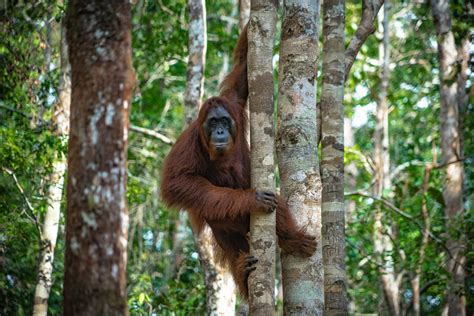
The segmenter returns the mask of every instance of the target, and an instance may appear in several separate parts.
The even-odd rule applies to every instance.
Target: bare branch
[[[31,213],[31,215],[25,212],[25,213],[30,220],[34,223],[38,231],[40,236],[42,236],[42,232],[39,224],[34,212],[34,209],[31,203],[25,194],[24,190],[21,186],[15,174],[11,169],[4,167],[1,169],[12,177],[18,190],[24,199],[28,209]]]
[[[0,101],[0,108],[2,108],[6,110],[11,112],[16,113],[26,118],[31,120],[32,118],[32,116],[23,112],[23,111],[7,106],[3,104],[4,103]]]
[[[132,125],[130,125],[130,130],[136,132],[149,136],[153,137],[161,141],[166,144],[172,145],[175,141],[172,139],[160,133],[153,130],[147,129],[145,128]]]
[[[373,162],[370,157],[366,156],[365,154],[358,150],[353,147],[345,147],[345,152],[354,154],[359,157],[360,161],[363,163],[364,167],[369,174],[372,175],[373,175],[375,171],[375,167]]]
[[[411,166],[423,166],[427,164],[428,163],[418,160],[413,160],[401,164],[399,165],[394,169],[392,171],[389,176],[390,177],[390,181],[394,180],[402,171]]]
[[[348,76],[354,62],[360,49],[370,34],[372,34],[375,30],[374,22],[377,16],[377,14],[384,2],[384,0],[363,0],[363,10],[361,20],[355,34],[351,40],[347,49],[345,53],[345,80],[347,81]]]
[[[356,195],[372,199],[376,201],[381,203],[389,209],[414,223],[423,233],[424,227],[413,217],[396,206],[389,201],[380,197],[380,196],[373,195],[367,192],[361,191],[354,191],[352,192],[347,192],[343,195],[348,196],[352,196]],[[446,245],[437,237],[429,231],[426,233],[437,243],[443,247],[450,258],[453,259],[455,258],[453,256]]]

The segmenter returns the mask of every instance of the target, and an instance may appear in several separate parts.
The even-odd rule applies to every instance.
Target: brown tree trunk
[[[53,164],[53,170],[49,176],[50,184],[47,196],[47,207],[42,232],[40,263],[38,270],[38,280],[35,291],[33,311],[33,315],[47,315],[48,303],[49,296],[52,284],[52,273],[53,269],[54,253],[58,232],[65,171],[66,169],[66,157],[59,152]],[[69,116],[71,92],[70,73],[70,68],[67,51],[66,30],[64,21],[62,21],[61,26],[60,57],[61,69],[58,100],[54,108],[53,122],[56,136],[63,139],[68,136],[69,124]]]
[[[128,315],[125,271],[127,258],[128,213],[126,199],[126,167],[128,136],[129,112],[134,77],[131,61],[131,5],[129,1],[89,1],[71,0],[69,4],[67,16],[67,35],[72,73],[71,120],[69,144],[68,167],[66,246],[64,290],[64,315]]]
[[[426,196],[429,186],[429,181],[432,164],[425,166],[422,188],[422,198],[421,215],[423,219],[424,225],[422,231],[422,239],[419,252],[419,259],[415,268],[414,276],[410,280],[413,292],[411,304],[409,305],[413,307],[413,315],[419,316],[421,312],[421,299],[420,282],[422,271],[422,266],[425,259],[426,249],[428,245],[429,239],[429,235],[431,224],[431,220],[428,209],[427,205]]]
[[[375,176],[374,195],[381,197],[384,195],[385,191],[391,189],[390,172],[389,133],[389,106],[387,96],[389,81],[390,45],[389,38],[389,14],[390,4],[386,0],[382,10],[379,15],[379,26],[383,30],[382,41],[379,46],[379,58],[381,69],[381,78],[377,103],[376,114],[376,124],[374,138],[374,154]],[[392,234],[392,228],[380,205],[375,208],[374,219],[374,250],[381,262],[379,269],[379,277],[389,315],[396,316],[400,314],[400,305],[399,288],[392,255],[393,249],[393,244],[390,237]]]
[[[441,103],[440,117],[441,125],[441,148],[443,164],[446,164],[445,183],[443,190],[443,197],[445,204],[445,211],[447,238],[447,246],[449,250],[447,261],[447,269],[451,277],[446,294],[443,315],[453,315],[462,316],[466,314],[465,283],[465,260],[466,241],[463,233],[456,234],[464,219],[463,196],[463,165],[461,161],[461,132],[459,128],[459,114],[460,102],[464,99],[458,97],[458,88],[459,77],[463,75],[458,64],[458,54],[452,30],[449,1],[445,0],[431,0],[431,6],[435,24],[438,44],[438,57],[440,68],[440,81]]]
[[[277,1],[256,0],[251,2],[251,10],[248,31],[248,73],[250,120],[251,157],[251,186],[258,190],[275,191],[274,164],[274,154],[273,97],[274,91],[272,58],[273,54],[273,46],[277,15]],[[275,212],[270,214],[256,213],[251,214],[250,223],[250,254],[254,256],[259,260],[255,271],[251,273],[248,280],[249,292],[249,309],[250,315],[273,315],[275,307],[274,298],[276,235],[276,219]]]
[[[310,234],[316,237],[319,246],[310,258],[304,258],[286,253],[281,254],[284,298],[284,314],[289,315],[322,315],[324,307],[324,289],[321,232],[321,182],[318,158],[316,154],[318,150],[316,130],[318,130],[316,112],[316,84],[318,44],[319,1],[306,0],[302,1],[286,0],[284,5],[279,68],[279,104],[277,148],[282,194],[288,202],[289,207],[299,226],[305,227]]]

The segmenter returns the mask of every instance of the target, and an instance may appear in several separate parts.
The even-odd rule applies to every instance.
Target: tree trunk
[[[33,311],[33,315],[47,315],[49,295],[53,281],[52,276],[54,256],[54,251],[57,239],[64,179],[66,167],[66,158],[62,153],[58,153],[56,159],[53,164],[53,169],[49,177],[50,184],[47,195],[47,207],[44,220],[42,232],[40,263],[38,270],[38,280],[35,291]],[[54,108],[53,122],[56,136],[62,139],[68,136],[69,124],[69,113],[71,93],[70,72],[70,67],[68,59],[65,22],[62,20],[61,27],[60,56],[61,69],[58,100]]]
[[[251,10],[248,31],[248,75],[250,118],[251,160],[251,186],[258,190],[275,191],[274,138],[273,97],[274,91],[272,59],[273,55],[273,46],[277,15],[277,1],[254,0],[251,4]],[[250,223],[250,254],[254,256],[259,260],[255,271],[251,273],[248,280],[249,292],[249,311],[251,315],[273,315],[275,307],[274,298],[276,235],[276,219],[275,212],[270,214],[256,213],[251,214]]]
[[[187,71],[187,82],[184,99],[185,109],[185,125],[188,125],[196,118],[198,109],[203,95],[204,75],[205,60],[207,44],[206,13],[204,0],[188,0],[189,18],[188,41],[188,47],[189,53]]]
[[[207,226],[197,239],[196,242],[198,249],[200,262],[204,271],[206,291],[206,315],[213,316],[233,315],[235,310],[236,297],[235,294],[235,285],[232,277],[228,271],[216,263],[216,260],[213,249],[213,237],[211,231]]]
[[[359,173],[356,163],[353,161],[344,166],[344,176],[345,186],[349,192],[355,191],[357,185],[356,180]],[[345,116],[344,121],[344,148],[352,148],[355,143],[354,136],[354,132],[352,126],[352,119]],[[348,222],[355,218],[356,202],[352,199],[345,200],[346,214],[347,219],[348,217]]]
[[[66,246],[64,289],[64,315],[128,315],[126,277],[128,214],[126,199],[126,167],[128,136],[129,112],[134,77],[131,61],[131,3],[125,0],[109,2],[71,0],[67,15],[68,44],[72,75],[71,122],[69,143],[68,170]]]
[[[463,180],[464,174],[461,159],[461,151],[459,121],[459,114],[460,100],[458,96],[458,79],[462,74],[458,62],[458,55],[452,30],[449,1],[443,0],[431,0],[431,4],[436,30],[438,45],[438,56],[440,68],[440,81],[441,103],[440,117],[441,125],[441,147],[443,164],[446,164],[445,184],[443,190],[443,197],[445,204],[445,211],[447,238],[447,246],[449,250],[447,262],[447,268],[451,278],[446,295],[443,315],[457,315],[462,316],[466,314],[466,304],[464,284],[465,280],[465,256],[466,244],[464,234],[455,235],[459,227],[463,227],[462,223],[464,215],[463,202]]]
[[[343,104],[345,64],[344,30],[345,26],[345,0],[326,0],[323,4],[323,56],[321,108],[321,169],[322,191],[322,234],[324,269],[324,281],[325,315],[346,315],[348,311],[346,292],[347,285],[345,269],[345,219],[344,196],[344,109]]]
[[[189,18],[189,36],[188,40],[189,54],[187,82],[185,96],[185,125],[187,126],[195,119],[202,100],[203,93],[205,61],[207,42],[206,15],[206,9],[204,0],[188,0]],[[235,307],[235,286],[231,276],[222,268],[215,261],[212,242],[213,238],[212,233],[209,229],[205,229],[201,233],[195,240],[199,255],[200,262],[204,271],[206,291],[206,309],[207,315],[224,315],[233,314]]]
[[[318,39],[319,1],[309,1],[286,0],[284,5],[279,68],[279,105],[277,148],[282,194],[287,200],[294,217],[299,225],[306,228],[309,233],[316,237],[318,244],[317,251],[308,259],[286,253],[282,253],[282,272],[284,296],[284,315],[322,315],[324,309],[322,244],[321,239],[321,182],[317,154],[318,150],[316,130],[318,130],[316,114],[316,83],[315,78],[317,73]]]
[[[239,30],[242,31],[247,23],[249,19],[250,15],[250,0],[239,0]]]
[[[388,120],[389,108],[387,94],[389,82],[390,45],[389,40],[389,14],[390,4],[386,0],[382,10],[379,15],[379,28],[383,30],[382,41],[379,46],[379,59],[381,70],[381,78],[377,103],[376,114],[376,124],[374,136],[374,154],[375,176],[374,195],[381,197],[384,195],[385,191],[391,189],[390,172],[389,135],[389,118]],[[400,314],[400,303],[399,290],[392,257],[393,245],[391,240],[392,230],[387,218],[384,213],[380,205],[375,208],[374,221],[374,251],[382,264],[378,268],[380,281],[386,304],[390,315],[395,316]]]

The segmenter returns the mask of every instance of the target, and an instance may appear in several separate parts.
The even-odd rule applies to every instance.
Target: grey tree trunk
[[[348,314],[346,293],[347,283],[345,269],[345,218],[344,195],[344,109],[343,105],[345,66],[344,32],[345,28],[345,0],[325,0],[323,4],[323,51],[321,109],[321,169],[322,191],[322,242],[324,266],[324,281],[325,315],[344,315]]]
[[[390,172],[389,133],[389,106],[387,97],[387,93],[389,82],[390,45],[389,34],[389,14],[390,4],[386,0],[382,10],[379,14],[379,28],[383,31],[382,40],[379,46],[379,60],[381,71],[381,78],[377,102],[376,115],[376,124],[374,136],[374,156],[375,174],[374,195],[382,197],[385,191],[391,189]],[[392,254],[394,248],[391,240],[392,230],[387,218],[381,206],[377,205],[374,211],[374,230],[373,234],[374,242],[374,251],[381,262],[381,264],[378,268],[380,282],[387,307],[390,315],[395,316],[400,315],[400,304],[399,287],[394,267],[394,262]]]
[[[250,120],[251,158],[251,186],[258,190],[275,191],[274,136],[273,116],[274,112],[273,99],[274,90],[272,57],[278,5],[276,1],[256,0],[251,2],[251,10],[248,31],[248,73]],[[250,274],[248,281],[249,291],[249,309],[250,315],[272,315],[275,309],[274,298],[275,270],[276,230],[276,219],[275,212],[270,214],[252,213],[250,219],[250,254],[259,259],[256,270]]]
[[[204,0],[188,0],[189,19],[188,40],[188,47],[189,53],[187,71],[187,83],[184,96],[185,112],[185,125],[189,125],[195,118],[203,95],[204,75],[205,60],[207,44],[206,13],[205,4]]]
[[[66,245],[64,289],[64,315],[128,315],[126,286],[127,234],[129,220],[126,199],[126,168],[128,136],[129,112],[134,76],[131,60],[131,3],[125,0],[109,2],[71,0],[69,4],[67,16],[67,35],[72,75],[71,120],[69,144],[68,170]]]
[[[464,219],[463,196],[463,182],[464,174],[461,160],[461,132],[459,128],[459,109],[463,98],[459,98],[458,91],[459,77],[463,76],[458,63],[458,55],[451,24],[451,15],[448,0],[431,0],[431,5],[437,37],[440,82],[441,102],[440,118],[442,163],[446,165],[445,182],[443,189],[443,197],[445,204],[445,211],[447,238],[447,246],[450,253],[447,257],[447,269],[451,277],[445,299],[445,304],[442,315],[457,315],[462,316],[466,314],[465,284],[465,260],[466,242],[464,234],[453,235],[457,228],[461,227]]]
[[[62,153],[58,153],[56,159],[53,163],[53,169],[49,177],[50,186],[47,195],[47,208],[45,214],[42,232],[40,262],[38,270],[38,280],[35,291],[33,311],[33,315],[47,315],[49,295],[53,281],[52,276],[54,256],[54,252],[57,239],[64,180],[64,176],[66,168],[66,158]],[[67,137],[69,129],[69,116],[71,92],[70,72],[70,68],[67,51],[66,30],[64,21],[62,21],[61,26],[60,57],[61,68],[58,100],[54,108],[53,124],[55,129],[55,135],[63,140]]]
[[[199,236],[196,241],[198,248],[200,261],[204,271],[206,291],[206,315],[213,316],[219,316],[232,315],[234,314],[236,299],[234,282],[229,272],[216,263],[216,259],[213,249],[213,240],[212,233],[208,227]]]
[[[239,30],[242,31],[247,23],[249,19],[250,15],[250,0],[238,0],[239,4]]]
[[[316,112],[316,84],[315,79],[317,72],[318,40],[319,0],[286,0],[284,4],[279,67],[279,89],[277,150],[281,180],[282,195],[288,201],[289,207],[298,224],[306,229],[311,235],[315,236],[319,246],[310,258],[304,258],[286,253],[281,254],[284,298],[284,315],[322,315],[324,307],[324,289],[321,233],[321,182],[318,159],[316,154],[318,150],[316,130],[318,130]]]

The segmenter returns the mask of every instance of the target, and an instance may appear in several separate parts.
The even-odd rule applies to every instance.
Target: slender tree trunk
[[[239,4],[239,30],[242,31],[247,23],[249,19],[250,15],[250,0],[238,0]]]
[[[321,108],[321,141],[322,145],[321,156],[322,204],[322,234],[324,269],[324,281],[325,315],[346,315],[348,311],[346,292],[347,285],[345,269],[345,223],[344,190],[344,111],[343,103],[345,64],[344,30],[345,26],[345,0],[326,0],[323,4],[323,56]]]
[[[428,209],[427,205],[426,196],[429,186],[429,182],[430,174],[432,166],[428,164],[425,168],[424,173],[422,189],[422,200],[421,213],[423,220],[424,224],[422,232],[422,239],[419,252],[419,259],[417,264],[415,268],[415,273],[411,280],[410,280],[413,292],[412,299],[413,315],[419,316],[421,312],[421,302],[420,281],[422,273],[422,266],[424,262],[426,253],[426,249],[428,245],[429,239],[429,233],[431,224],[431,220]]]
[[[236,297],[235,294],[235,285],[230,273],[218,264],[216,263],[215,256],[213,249],[213,238],[212,233],[208,227],[199,236],[196,243],[198,247],[199,256],[204,272],[206,291],[206,315],[213,316],[233,315],[235,310]]]
[[[218,82],[222,82],[229,71],[229,64],[230,62],[229,53],[225,51],[223,52],[222,63],[222,67],[220,72],[219,73],[218,78]],[[230,36],[231,35],[232,29],[235,23],[233,20],[230,19],[226,21],[225,33]],[[234,0],[233,3],[233,7],[230,15],[232,19],[237,17],[236,16],[238,12],[238,0]]]
[[[251,186],[258,190],[275,191],[274,136],[273,116],[274,112],[273,99],[274,90],[272,57],[278,5],[276,1],[256,0],[251,2],[251,10],[248,31],[248,75],[250,118],[250,137],[252,146],[251,155]],[[268,214],[251,214],[250,223],[250,254],[256,257],[259,261],[255,271],[251,273],[248,281],[249,291],[249,309],[250,315],[272,315],[275,309],[274,298],[276,235],[276,219],[275,212]]]
[[[344,177],[345,185],[350,192],[356,190],[356,179],[358,175],[358,169],[355,163],[352,162],[344,166],[345,171]],[[355,143],[354,138],[354,134],[352,126],[352,120],[346,116],[344,119],[344,144],[345,148],[352,148]],[[356,204],[354,200],[350,199],[345,200],[346,210],[346,216],[349,222],[354,218],[354,213],[356,209]]]
[[[185,109],[185,124],[188,125],[195,119],[203,94],[204,74],[205,60],[207,44],[206,13],[205,4],[204,0],[188,0],[189,18],[188,43],[188,48],[189,52],[187,72],[187,82],[184,99]]]
[[[384,191],[391,188],[390,173],[389,134],[389,108],[387,96],[389,81],[390,46],[389,39],[389,14],[390,4],[386,0],[382,10],[379,15],[379,25],[383,32],[382,41],[379,47],[379,57],[381,68],[381,80],[377,102],[376,117],[376,124],[374,138],[375,147],[374,156],[374,162],[376,170],[374,190],[374,194],[381,197],[384,195]],[[380,281],[388,311],[390,315],[395,316],[400,314],[400,301],[398,283],[394,268],[394,264],[392,256],[393,246],[391,239],[392,231],[390,224],[389,224],[380,205],[375,209],[374,220],[374,251],[383,263],[378,267]]]
[[[54,256],[54,251],[57,239],[64,179],[66,167],[66,157],[60,152],[53,164],[53,169],[49,177],[50,184],[47,195],[47,207],[42,232],[40,264],[38,270],[38,280],[35,291],[33,311],[33,315],[47,315],[48,303],[49,295],[53,281],[52,276]],[[61,24],[60,59],[61,69],[58,101],[54,108],[53,122],[55,129],[55,134],[64,141],[68,134],[69,126],[69,113],[71,92],[70,73],[70,67],[67,52],[66,30],[64,20]]]
[[[126,167],[128,136],[129,112],[134,76],[131,61],[131,3],[126,0],[109,2],[71,0],[69,4],[67,18],[69,53],[72,72],[71,123],[69,142],[65,273],[64,286],[64,315],[128,315],[125,271],[127,258],[127,247],[128,213],[126,199]]]
[[[188,45],[189,49],[187,82],[185,94],[185,126],[189,125],[196,117],[201,103],[203,94],[205,62],[207,43],[206,12],[205,0],[188,0],[189,18],[189,31]],[[216,263],[213,250],[213,239],[211,229],[205,229],[195,240],[199,255],[200,262],[204,271],[206,291],[206,311],[207,315],[224,315],[233,314],[235,307],[235,287],[231,275]]]
[[[316,117],[316,83],[315,79],[317,72],[318,40],[319,0],[286,0],[284,5],[279,68],[279,105],[277,149],[281,181],[282,194],[288,201],[289,207],[299,225],[306,228],[309,233],[315,236],[319,246],[310,258],[304,258],[286,253],[281,254],[284,297],[284,314],[289,315],[322,315],[324,307],[324,290],[321,232],[321,181],[317,154],[317,137],[316,133],[318,129]]]
[[[461,160],[461,133],[459,127],[459,111],[461,99],[458,98],[458,78],[463,75],[458,64],[458,54],[452,30],[449,1],[445,0],[431,0],[431,4],[436,30],[438,45],[438,56],[440,67],[440,81],[441,103],[440,117],[441,125],[441,147],[443,164],[447,164],[443,192],[443,196],[445,204],[445,211],[447,238],[447,245],[449,252],[447,262],[447,269],[451,277],[446,295],[443,315],[453,315],[462,316],[466,314],[465,283],[465,255],[466,245],[464,233],[455,233],[462,224],[464,215],[463,202],[463,180],[464,174]]]

